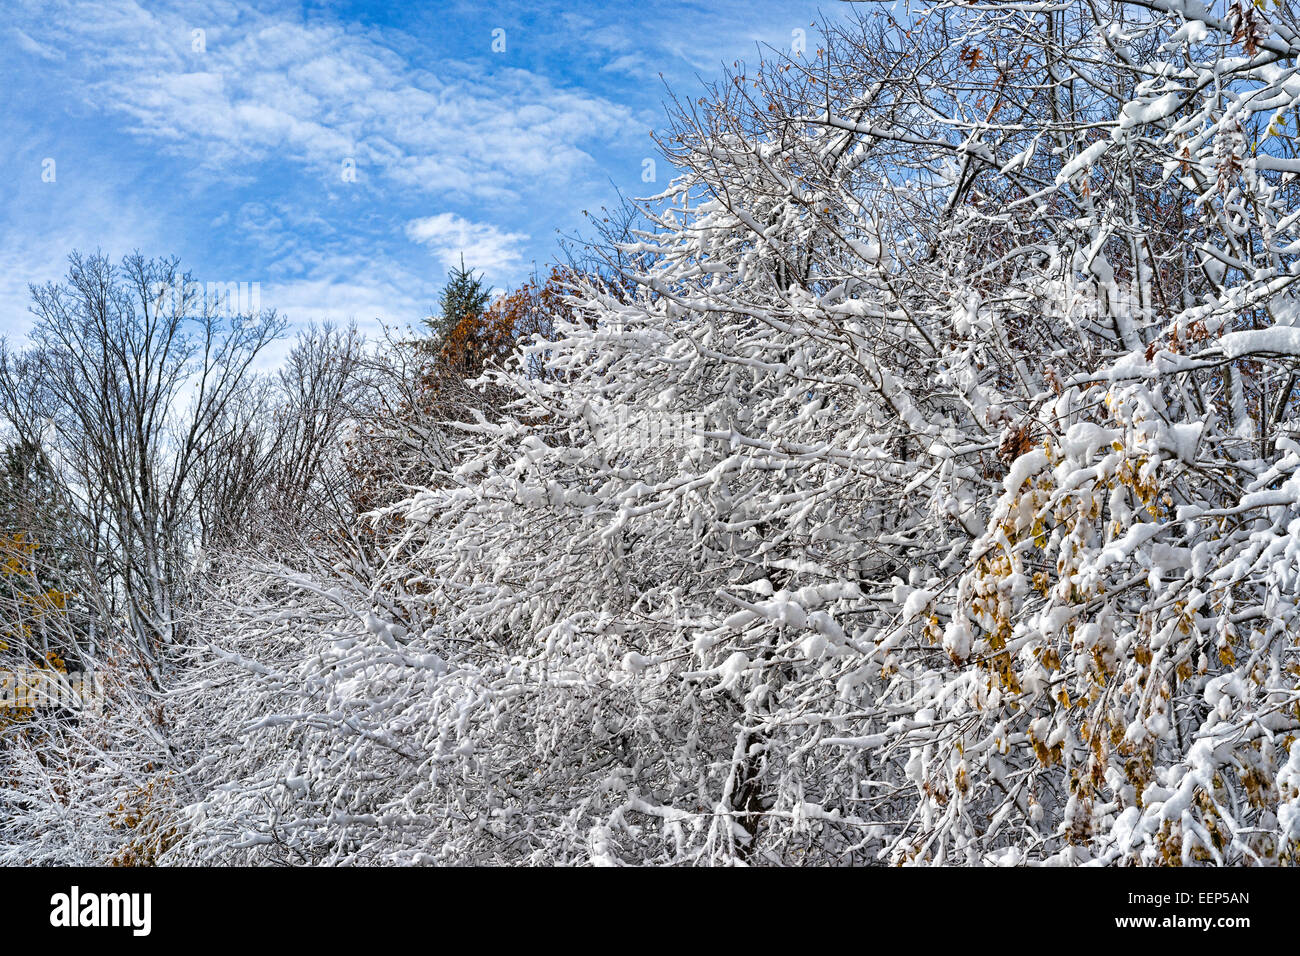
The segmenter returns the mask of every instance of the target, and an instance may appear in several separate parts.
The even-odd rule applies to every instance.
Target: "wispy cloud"
[[[60,50],[38,42],[21,30],[12,26],[8,32],[20,48],[25,52],[51,62],[58,62],[66,59],[66,55]]]
[[[660,71],[680,90],[761,35],[776,43],[806,21],[819,0],[667,0],[634,17],[595,0],[514,0],[488,8],[467,0],[401,5],[362,0],[345,4],[274,0],[9,0],[0,30],[0,174],[8,186],[0,224],[0,333],[24,329],[28,282],[58,278],[70,250],[179,255],[201,280],[259,282],[262,304],[294,319],[355,319],[373,332],[376,319],[400,325],[418,321],[436,301],[447,267],[464,260],[504,287],[523,278],[528,263],[552,256],[555,232],[582,231],[582,210],[662,188],[643,184],[643,160],[656,154],[647,134],[662,119]],[[508,53],[492,52],[492,31],[508,30]]]
[[[199,25],[192,10],[129,7],[106,20],[101,5],[72,4],[47,30],[60,47],[74,50],[84,94],[127,119],[128,131],[219,171],[268,160],[297,162],[337,181],[349,162],[359,181],[477,199],[510,199],[532,190],[598,176],[590,145],[622,134],[646,132],[631,110],[592,92],[559,88],[545,77],[504,63],[492,71],[454,60],[407,61],[375,31],[359,33],[329,21],[305,23],[265,14],[246,4],[231,3],[202,14],[214,21]],[[44,49],[38,41],[15,28],[23,48]]]
[[[462,254],[466,263],[474,268],[499,273],[511,270],[517,266],[521,258],[520,246],[529,239],[527,234],[503,231],[489,224],[472,222],[452,213],[442,213],[432,216],[413,220],[407,223],[405,230],[410,239],[428,246],[442,264],[449,267],[458,265]]]

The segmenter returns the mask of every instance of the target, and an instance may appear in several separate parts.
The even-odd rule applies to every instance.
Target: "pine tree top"
[[[424,321],[436,335],[441,337],[463,319],[481,314],[488,304],[490,291],[481,272],[476,276],[471,268],[467,268],[462,254],[459,267],[454,267],[449,271],[448,279],[440,298],[440,315],[432,315]]]

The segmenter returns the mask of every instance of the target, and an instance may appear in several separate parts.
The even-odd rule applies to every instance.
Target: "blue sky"
[[[460,252],[497,287],[509,287],[554,255],[556,235],[581,229],[581,213],[614,201],[616,187],[635,197],[664,188],[672,172],[657,154],[648,133],[663,124],[664,83],[689,96],[733,59],[755,61],[759,43],[789,49],[796,29],[815,47],[818,4],[773,0],[642,3],[507,3],[217,2],[211,3],[57,2],[18,0],[0,27],[0,62],[6,99],[0,107],[0,334],[19,335],[29,322],[27,284],[61,277],[71,249],[179,255],[200,282],[260,282],[261,302],[300,324],[312,318],[402,325],[426,315]],[[641,181],[646,158],[657,158],[656,183]]]

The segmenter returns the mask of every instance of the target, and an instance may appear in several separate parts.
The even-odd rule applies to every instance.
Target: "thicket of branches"
[[[278,379],[252,382],[250,360],[276,330],[273,316],[222,324],[149,315],[117,294],[174,265],[74,259],[68,285],[38,291],[35,342],[0,365],[5,414],[48,472],[91,603],[65,641],[114,679],[99,719],[26,716],[0,730],[17,754],[0,839],[3,858],[246,863],[1281,864],[1300,853],[1299,438],[1297,434],[1300,26],[1289,4],[1210,9],[1176,0],[1036,4],[938,3],[898,20],[871,8],[809,58],[773,56],[676,105],[660,145],[682,174],[573,263],[472,315],[449,316],[439,338],[365,346],[346,331],[307,332]]]

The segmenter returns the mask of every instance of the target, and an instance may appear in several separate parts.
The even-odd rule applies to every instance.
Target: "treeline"
[[[286,323],[273,312],[240,314],[181,269],[178,260],[71,253],[66,280],[32,289],[33,325],[24,346],[0,345],[0,411],[9,437],[0,477],[0,592],[5,622],[0,644],[0,744],[8,760],[1,825],[8,861],[152,863],[177,833],[177,753],[170,744],[172,699],[203,640],[211,596],[231,567],[247,568],[250,557],[334,562],[354,583],[371,577],[392,534],[367,519],[372,508],[399,500],[449,466],[444,423],[499,415],[501,391],[470,386],[488,364],[506,359],[519,339],[550,329],[550,316],[562,313],[562,268],[492,301],[484,277],[462,266],[451,271],[438,314],[404,336],[368,343],[354,329],[312,324],[297,333],[280,367],[267,374],[265,353],[286,335]],[[49,681],[93,674],[102,699],[77,708],[50,696]],[[64,818],[54,831],[43,829],[42,809]],[[164,791],[171,802],[165,812],[154,804]]]

